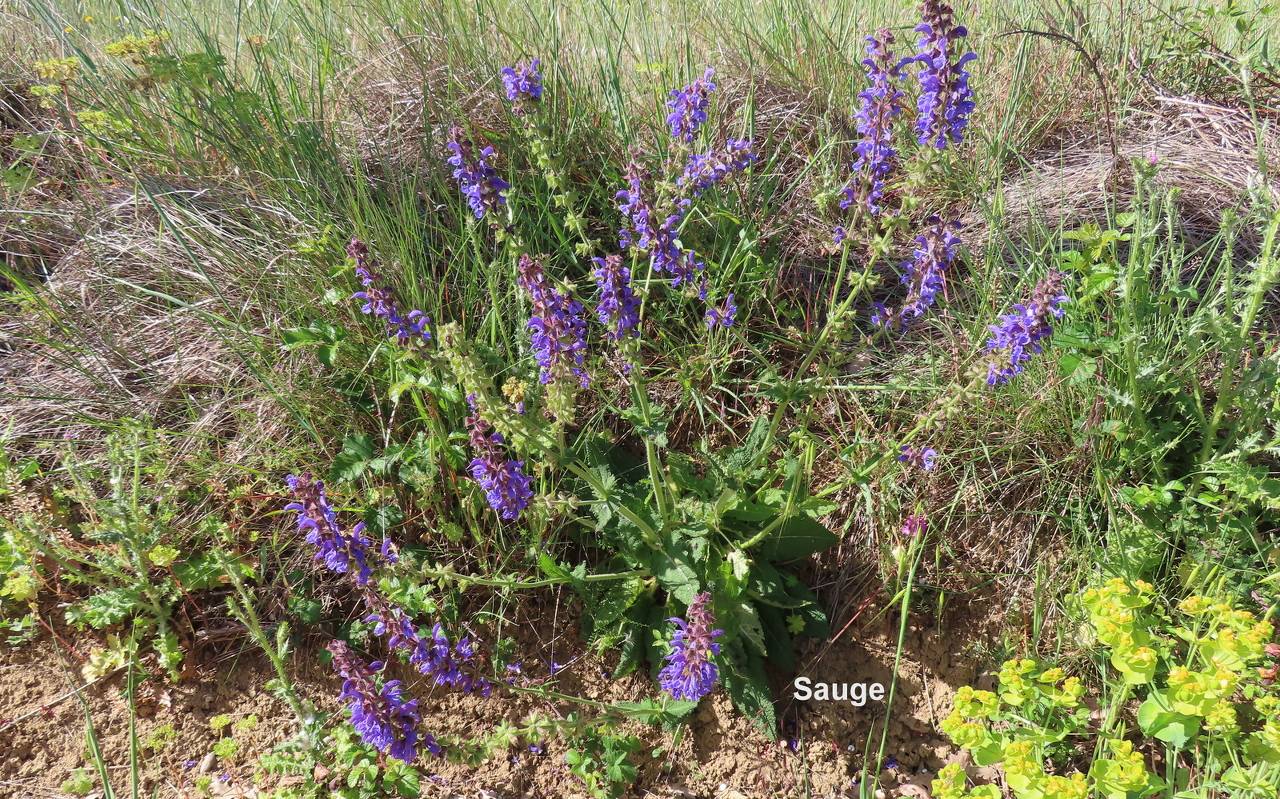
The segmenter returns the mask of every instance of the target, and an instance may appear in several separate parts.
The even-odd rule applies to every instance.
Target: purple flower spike
[[[853,178],[844,190],[840,204],[841,208],[848,208],[861,200],[873,216],[882,212],[880,202],[884,195],[885,183],[896,162],[898,154],[892,144],[893,122],[901,112],[903,95],[897,84],[900,79],[900,64],[896,63],[890,47],[895,40],[889,30],[883,28],[876,36],[867,36],[867,58],[862,61],[871,84],[859,94],[860,105],[855,117],[860,138],[856,149],[857,157],[852,166]]]
[[[928,523],[924,515],[914,514],[907,517],[904,521],[901,530],[903,537],[908,538],[913,538],[922,535],[927,531]]]
[[[413,622],[402,609],[384,601],[374,601],[376,608],[364,618],[365,622],[374,624],[374,634],[386,637],[387,645],[390,649],[407,651],[409,663],[421,673],[432,678],[437,685],[455,687],[466,693],[477,693],[485,697],[490,695],[491,685],[486,678],[469,673],[476,654],[473,642],[465,636],[452,646],[441,625],[435,624],[429,637],[422,636]]]
[[[408,763],[416,759],[420,744],[434,754],[440,753],[439,747],[431,734],[421,736],[419,732],[420,717],[416,701],[404,701],[400,683],[396,680],[385,681],[379,690],[374,675],[380,664],[367,664],[352,652],[343,642],[334,640],[328,645],[335,669],[344,680],[340,698],[347,701],[353,726],[364,741],[379,751]]]
[[[918,77],[921,88],[916,125],[919,143],[943,150],[949,143],[960,144],[970,115],[975,107],[969,85],[970,74],[964,65],[977,57],[971,50],[955,57],[965,47],[961,41],[967,36],[966,27],[954,25],[952,8],[940,0],[924,0],[922,7],[923,22],[914,29],[921,34],[917,46],[920,54],[909,60],[923,65]]]
[[[529,105],[539,102],[543,94],[542,76],[539,70],[540,62],[537,58],[529,62],[503,68],[500,73],[503,81],[507,100],[512,102],[517,113],[523,113]]]
[[[454,124],[450,129],[447,147],[451,154],[446,161],[454,168],[452,172],[476,219],[482,219],[486,214],[494,212],[505,203],[505,191],[511,187],[488,162],[494,155],[494,148],[487,146],[477,152],[474,143],[466,137],[460,126]]]
[[[895,310],[878,303],[872,321],[876,324],[903,329],[914,319],[923,315],[934,303],[937,294],[943,287],[945,275],[955,260],[956,250],[961,243],[956,222],[947,223],[935,216],[927,221],[928,227],[924,233],[915,239],[915,247],[912,259],[902,264],[903,272],[901,280],[908,288],[908,293],[901,308]]]
[[[659,673],[660,686],[675,699],[697,701],[712,691],[720,673],[712,658],[720,653],[720,645],[714,641],[723,634],[723,630],[714,629],[714,620],[711,610],[711,594],[703,592],[697,595],[687,608],[687,620],[676,618],[668,619],[676,626],[670,642],[671,650],[665,658],[666,664]]]
[[[491,430],[488,422],[483,419],[472,405],[472,415],[467,418],[470,444],[476,456],[470,463],[471,476],[485,492],[489,506],[507,520],[516,520],[532,498],[531,478],[524,474],[524,461],[506,458],[503,435]]]
[[[693,197],[699,196],[708,188],[720,182],[731,175],[743,171],[757,160],[757,156],[753,153],[751,140],[726,139],[725,148],[702,154],[694,154],[690,156],[684,171],[677,181],[677,188],[689,191]]]
[[[737,308],[733,292],[729,293],[723,303],[718,307],[712,306],[706,311],[705,320],[708,331],[718,326],[727,328],[732,326],[736,319]]]
[[[1065,315],[1062,306],[1070,300],[1063,292],[1064,275],[1055,271],[1039,282],[1027,303],[1014,305],[1011,312],[1002,316],[997,324],[989,326],[991,334],[986,346],[992,357],[988,367],[987,383],[993,387],[1005,384],[1024,370],[1025,365],[1035,355],[1043,352],[1042,342],[1053,334],[1052,321]]]
[[[916,447],[904,444],[901,449],[901,453],[898,457],[898,461],[928,472],[933,470],[936,464],[937,451],[930,447]]]
[[[341,574],[352,574],[357,584],[363,586],[369,582],[377,556],[371,553],[372,543],[363,533],[365,524],[359,522],[349,534],[342,531],[325,493],[323,482],[313,479],[309,472],[299,476],[288,475],[286,483],[294,497],[294,501],[285,506],[286,510],[297,511],[297,528],[316,549],[315,559],[322,562],[330,571]]]
[[[596,267],[592,272],[600,294],[596,309],[597,317],[608,330],[607,335],[610,340],[615,341],[638,336],[640,302],[632,290],[630,269],[623,264],[621,254],[612,254],[602,258],[592,258]]]
[[[532,302],[532,314],[527,326],[531,333],[533,351],[540,368],[540,383],[548,385],[573,375],[584,389],[589,385],[589,377],[584,368],[586,352],[586,324],[582,317],[583,309],[581,304],[552,286],[538,261],[527,255],[521,255],[518,265],[518,283],[528,294]]]
[[[672,90],[667,105],[670,110],[667,120],[672,137],[685,143],[691,143],[702,125],[706,122],[709,103],[709,95],[717,88],[711,81],[715,71],[708,67],[703,76],[679,90]]]
[[[405,314],[401,313],[394,292],[381,283],[376,264],[370,257],[367,246],[357,238],[352,238],[347,247],[347,252],[354,262],[356,274],[365,288],[351,296],[364,301],[361,312],[384,319],[388,336],[393,338],[402,346],[408,346],[415,342],[427,343],[432,339],[428,327],[430,320],[421,310],[412,310]]]
[[[656,227],[653,220],[660,215],[652,206],[645,194],[645,183],[650,176],[633,160],[625,171],[629,187],[617,193],[618,206],[626,221],[619,234],[619,244],[623,249],[631,248],[650,254],[653,271],[672,275],[672,285],[676,287],[691,282],[706,267],[693,251],[683,249],[678,242],[679,230],[691,201],[686,197],[675,197],[670,210]]]

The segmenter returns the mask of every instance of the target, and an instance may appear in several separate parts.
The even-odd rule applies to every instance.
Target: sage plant
[[[900,68],[891,49],[894,39],[889,29],[882,29],[875,35],[867,37],[867,57],[862,61],[870,84],[859,93],[860,105],[855,117],[860,138],[856,148],[857,157],[852,166],[852,178],[843,190],[840,206],[843,210],[861,202],[873,217],[882,211],[880,203],[884,195],[886,182],[899,156],[892,143],[894,121],[902,112],[903,91],[899,88]],[[836,237],[843,239],[843,229]]]
[[[675,699],[697,701],[712,691],[719,677],[719,669],[712,658],[720,653],[720,644],[715,641],[723,634],[723,630],[714,628],[714,619],[711,609],[711,594],[705,592],[697,595],[689,605],[686,612],[687,620],[675,617],[668,620],[676,626],[670,642],[670,651],[665,657],[666,662],[659,674],[659,681],[662,688]]]
[[[909,60],[921,66],[918,76],[921,92],[917,102],[916,128],[920,144],[943,150],[950,144],[961,144],[968,119],[975,107],[969,85],[970,75],[965,65],[977,57],[974,52],[965,49],[963,41],[968,33],[964,26],[955,25],[952,8],[941,0],[925,0],[922,4],[922,21],[915,29],[920,35],[917,45],[918,55]]]
[[[1052,322],[1064,315],[1063,306],[1069,299],[1063,291],[1064,275],[1055,271],[1037,283],[1027,303],[1014,305],[1010,313],[1002,315],[997,323],[988,327],[991,334],[985,347],[990,354],[987,382],[992,387],[1003,385],[1022,372],[1033,356],[1043,352],[1043,344],[1053,333]]]

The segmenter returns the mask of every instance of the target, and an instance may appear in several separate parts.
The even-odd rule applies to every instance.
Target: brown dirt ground
[[[877,748],[885,710],[882,702],[855,709],[850,703],[794,702],[786,675],[778,675],[778,708],[787,739],[772,742],[732,709],[722,691],[702,702],[673,756],[641,764],[641,777],[631,797],[853,797],[870,733],[872,753]],[[255,757],[288,737],[295,728],[288,708],[264,688],[271,671],[262,656],[249,650],[195,666],[179,684],[147,681],[138,737],[145,741],[158,727],[173,725],[173,742],[143,757],[147,791],[162,797],[196,797],[194,782],[200,772],[214,775],[214,796],[251,797],[274,784],[255,780]],[[0,797],[53,797],[75,767],[86,767],[84,710],[70,689],[81,681],[73,662],[47,634],[31,645],[0,650]],[[926,785],[938,768],[956,753],[934,730],[948,710],[955,687],[976,680],[975,658],[960,650],[987,635],[995,620],[977,607],[951,609],[942,622],[908,625],[886,751],[898,761],[896,770],[882,773],[887,796],[922,796],[914,786]],[[578,797],[586,794],[563,765],[564,744],[550,740],[545,754],[496,758],[476,769],[442,761],[419,762],[425,775],[423,796]],[[643,675],[609,680],[607,659],[570,656],[582,650],[575,619],[559,621],[560,634],[550,634],[549,617],[575,615],[562,607],[554,615],[546,602],[529,604],[520,643],[528,651],[562,653],[569,665],[555,676],[556,690],[603,700],[639,699],[654,695],[653,684]],[[813,642],[801,656],[799,674],[828,682],[888,682],[893,671],[897,623],[892,617],[873,618],[871,611],[827,642]],[[496,695],[488,701],[409,682],[428,724],[440,735],[478,735],[505,719],[516,723],[534,711],[556,715],[573,709],[523,695]],[[83,690],[101,746],[119,786],[128,783],[129,719],[122,674],[113,675]],[[289,666],[301,692],[331,710],[338,683],[315,656],[316,649],[302,649]],[[219,737],[208,721],[220,713],[238,720],[255,713],[262,722],[253,730],[236,733],[240,753],[231,762],[218,762],[209,752]],[[637,727],[647,746],[671,743],[671,735],[654,728]],[[547,666],[525,660],[530,679],[546,679]]]

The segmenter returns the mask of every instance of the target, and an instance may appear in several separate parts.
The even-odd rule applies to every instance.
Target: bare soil
[[[636,726],[647,746],[637,756],[642,774],[630,796],[708,797],[855,796],[865,753],[878,751],[886,710],[884,701],[858,708],[847,702],[794,702],[789,675],[776,675],[777,704],[783,727],[782,740],[771,740],[735,711],[721,691],[704,700],[672,754],[649,760],[651,747],[672,745],[672,735],[655,728]],[[251,650],[194,666],[177,685],[155,678],[142,683],[137,735],[144,742],[171,724],[172,740],[142,754],[147,796],[196,797],[196,777],[211,774],[213,796],[260,796],[279,783],[256,772],[256,757],[289,737],[296,727],[289,709],[264,687],[271,674],[265,659]],[[59,787],[77,767],[91,768],[86,751],[86,707],[118,788],[128,783],[129,714],[122,671],[99,681],[75,694],[73,688],[83,683],[75,658],[47,635],[33,644],[0,650],[0,797],[62,797]],[[935,624],[908,624],[884,751],[892,767],[881,774],[886,796],[919,796],[938,768],[957,754],[935,731],[958,686],[975,681],[979,662],[965,647],[983,638],[992,619],[960,607]],[[564,744],[551,740],[542,754],[512,751],[475,769],[443,760],[422,762],[424,796],[575,797],[587,795],[564,765]],[[637,700],[654,695],[654,684],[644,674],[611,680],[608,659],[572,656],[582,650],[575,619],[562,619],[551,631],[545,619],[574,614],[563,609],[525,626],[520,645],[534,655],[525,661],[526,676],[562,692],[603,700]],[[896,619],[869,615],[841,629],[833,642],[812,642],[801,656],[798,674],[829,682],[892,682],[898,626]],[[499,690],[488,701],[409,682],[427,723],[438,735],[481,736],[502,720],[518,722],[534,711],[558,716],[574,708]],[[330,711],[339,686],[310,645],[295,655],[289,669],[302,693]],[[209,720],[223,713],[238,721],[255,714],[260,722],[251,730],[215,732]],[[230,734],[240,743],[236,757],[223,761],[211,754],[215,742]],[[551,678],[547,651],[568,665]]]

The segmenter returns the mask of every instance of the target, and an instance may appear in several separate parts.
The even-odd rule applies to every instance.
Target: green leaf
[[[1199,719],[1179,713],[1173,710],[1166,697],[1160,692],[1152,692],[1139,708],[1137,718],[1140,728],[1148,735],[1168,743],[1177,748],[1182,748],[1198,735],[1200,723]]]
[[[372,438],[368,435],[349,436],[344,440],[343,449],[335,458],[331,471],[331,476],[333,480],[353,481],[359,478],[368,467],[374,452],[374,444]]]
[[[762,657],[754,652],[744,651],[745,657],[740,666],[736,664],[721,670],[726,691],[737,709],[754,722],[760,730],[772,740],[777,739],[777,720],[767,679],[765,675]]]
[[[615,702],[610,707],[628,718],[651,724],[674,724],[690,714],[697,706],[697,702],[691,701],[666,699],[661,700],[650,699],[637,702]]]
[[[786,561],[797,560],[825,550],[838,543],[839,537],[820,523],[804,514],[798,514],[785,520],[781,527],[760,544],[758,550],[763,557],[771,561]]]
[[[691,604],[701,588],[697,574],[689,565],[674,558],[664,552],[653,552],[650,560],[652,573],[660,585],[681,603],[685,605]]]
[[[637,576],[612,583],[593,605],[592,623],[599,629],[620,620],[644,590],[644,581]]]
[[[795,668],[795,660],[792,640],[782,611],[777,608],[762,604],[755,606],[763,628],[769,662],[781,671],[792,672]]]

